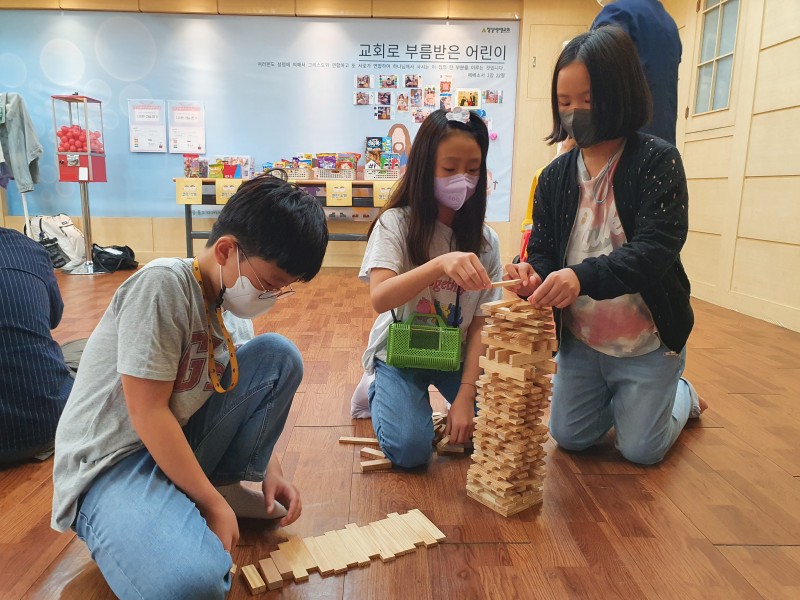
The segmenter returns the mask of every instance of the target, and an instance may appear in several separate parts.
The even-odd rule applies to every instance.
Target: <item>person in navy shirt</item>
[[[63,303],[48,253],[41,245],[14,230],[0,228],[0,374],[0,463],[13,462],[29,458],[52,448],[57,424],[72,387],[73,379],[59,346],[52,338],[50,331],[58,325],[62,317]]]
[[[597,0],[603,7],[591,26],[592,30],[605,25],[615,25],[623,29],[631,38],[636,48],[651,93],[653,109],[652,120],[639,131],[657,136],[675,146],[676,138],[678,68],[681,60],[682,46],[676,24],[659,0],[619,0],[612,2]]]

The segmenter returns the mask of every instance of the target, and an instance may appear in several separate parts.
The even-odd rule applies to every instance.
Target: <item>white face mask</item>
[[[239,254],[237,250],[237,265],[239,276],[233,286],[225,289],[223,297],[222,306],[236,316],[245,319],[252,319],[264,314],[273,307],[276,301],[275,297],[263,299],[259,297],[266,292],[255,287],[248,278],[241,274]],[[220,288],[224,287],[222,279],[222,266],[219,264],[220,282]]]

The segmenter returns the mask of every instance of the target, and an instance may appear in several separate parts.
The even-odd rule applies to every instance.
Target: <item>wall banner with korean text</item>
[[[50,95],[77,92],[102,100],[109,182],[92,188],[92,214],[99,216],[180,217],[184,211],[176,205],[173,178],[184,175],[184,153],[198,155],[212,165],[218,156],[253,157],[255,167],[310,154],[358,153],[377,168],[403,168],[415,134],[428,114],[439,107],[482,110],[493,134],[488,159],[490,173],[488,221],[509,220],[519,31],[517,22],[254,17],[5,10],[3,14],[4,52],[0,52],[0,89],[22,93],[46,154],[40,160],[40,182],[27,200],[38,214],[81,214],[77,186],[58,183]],[[159,110],[170,135],[165,149],[155,129],[147,129]],[[9,187],[9,214],[22,214],[22,204],[14,186]],[[136,122],[130,120],[129,100],[145,103]],[[367,138],[382,140],[367,155]],[[134,125],[145,135],[132,139]],[[160,98],[159,105],[137,99]]]

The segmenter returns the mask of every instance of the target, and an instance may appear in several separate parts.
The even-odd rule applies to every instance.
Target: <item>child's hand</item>
[[[569,268],[564,268],[558,271],[552,272],[528,299],[531,304],[538,308],[549,307],[564,308],[570,305],[577,299],[580,294],[580,283],[574,271]]]
[[[468,442],[472,437],[474,426],[475,409],[474,406],[474,397],[463,396],[459,395],[452,404],[447,416],[446,426],[444,434],[450,437],[450,443],[455,444],[463,444]]]
[[[453,279],[458,286],[467,291],[473,291],[487,289],[491,286],[491,281],[485,269],[478,258],[474,253],[461,252],[456,251],[438,257],[443,273]]]
[[[523,262],[518,264],[509,264],[505,265],[505,269],[506,273],[503,278],[505,280],[521,279],[523,281],[518,285],[507,288],[512,292],[522,297],[529,297],[539,286],[542,282],[540,277],[529,263]]]
[[[219,495],[219,500],[213,504],[207,507],[198,507],[209,528],[220,540],[225,550],[230,553],[238,542],[239,536],[239,530],[236,515],[225,499]]]
[[[268,471],[262,485],[268,516],[274,511],[274,500],[278,500],[287,509],[287,513],[279,523],[283,528],[297,520],[302,512],[302,508],[299,490],[279,473]]]

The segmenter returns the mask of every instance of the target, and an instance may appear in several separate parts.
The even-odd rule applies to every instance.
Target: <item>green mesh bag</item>
[[[388,338],[386,363],[391,366],[401,368],[414,368],[444,371],[456,371],[460,368],[461,348],[461,332],[459,327],[448,327],[439,315],[414,313],[406,322],[396,321],[390,325]],[[435,319],[439,325],[425,324]]]

